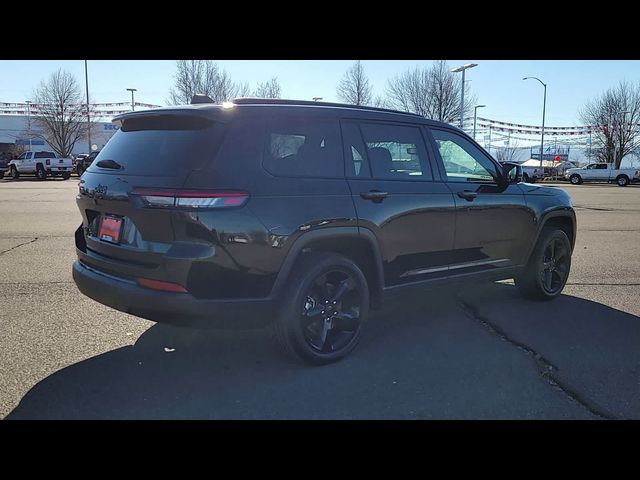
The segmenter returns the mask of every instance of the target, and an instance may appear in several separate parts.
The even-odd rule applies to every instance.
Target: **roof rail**
[[[322,106],[347,108],[371,111],[375,111],[395,113],[417,116],[423,118],[422,115],[414,113],[378,107],[365,106],[331,102],[325,102],[305,100],[278,99],[251,97],[238,97],[233,100],[232,103],[240,105],[246,104],[263,105],[295,105]]]

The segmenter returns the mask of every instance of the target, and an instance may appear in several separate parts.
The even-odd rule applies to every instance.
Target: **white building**
[[[28,134],[30,126],[32,132],[37,132],[41,130],[34,121],[33,115],[30,119],[28,115],[4,114],[0,114],[0,152],[9,152],[16,146],[22,146],[26,149],[29,149],[29,136]],[[109,122],[102,121],[100,122],[95,122],[92,129],[91,144],[96,146],[96,150],[101,150],[114,133],[117,131],[118,127]],[[88,139],[84,139],[76,143],[71,154],[89,153],[89,146]],[[31,143],[33,150],[52,150],[52,148],[42,140],[38,139],[32,138]]]

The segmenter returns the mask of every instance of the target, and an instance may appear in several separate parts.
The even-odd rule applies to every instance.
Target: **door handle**
[[[457,193],[459,197],[471,202],[472,201],[479,195],[475,192],[468,191],[464,190],[466,191],[461,191]]]
[[[361,192],[360,195],[363,199],[372,201],[375,203],[379,203],[381,202],[389,195],[388,192],[384,192],[376,190],[372,190],[368,192]]]

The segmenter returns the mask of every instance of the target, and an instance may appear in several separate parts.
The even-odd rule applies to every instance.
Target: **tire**
[[[574,185],[578,185],[583,183],[581,176],[577,174],[572,174],[569,179],[570,183]]]
[[[522,295],[526,298],[534,300],[552,300],[560,295],[570,274],[571,260],[571,244],[565,232],[554,227],[545,227],[542,232],[527,264],[519,275],[515,279],[516,286]]]
[[[360,269],[352,260],[339,254],[324,252],[313,252],[305,255],[297,263],[289,277],[278,311],[272,325],[274,337],[281,351],[289,357],[316,365],[323,365],[337,361],[349,354],[357,345],[368,316],[369,304],[369,292],[366,278]]]
[[[68,180],[70,178],[71,174],[70,172],[66,172],[62,173],[62,176],[63,180]]]
[[[0,170],[0,179],[3,179],[5,175],[5,174],[4,170]]]
[[[14,164],[11,167],[11,175],[13,180],[15,180],[19,179],[20,174]]]
[[[620,175],[616,178],[616,182],[618,186],[625,187],[629,184],[629,178],[625,175]]]
[[[36,168],[36,178],[39,180],[45,180],[47,175],[46,172],[46,171],[42,165],[37,165]]]
[[[78,166],[76,170],[76,172],[78,176],[78,177],[82,176],[83,171],[82,167]]]
[[[526,183],[530,183],[530,179],[528,175],[528,174],[525,173],[523,176],[523,181]]]

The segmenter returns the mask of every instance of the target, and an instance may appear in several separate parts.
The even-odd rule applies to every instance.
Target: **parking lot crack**
[[[24,242],[6,250],[0,252],[0,256],[13,250],[25,245],[33,243],[37,241],[38,239],[38,237],[36,237],[30,240],[31,241]]]
[[[491,334],[509,343],[517,348],[533,359],[540,375],[543,380],[553,387],[557,389],[571,400],[579,404],[594,415],[600,418],[610,420],[620,419],[602,407],[585,398],[578,392],[564,381],[560,380],[557,375],[559,368],[531,347],[510,337],[507,333],[487,318],[481,315],[476,307],[465,301],[458,293],[457,298],[460,307],[468,317],[478,323],[487,331]]]

